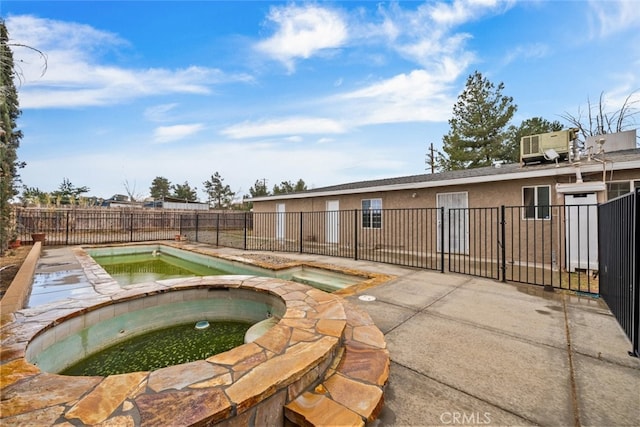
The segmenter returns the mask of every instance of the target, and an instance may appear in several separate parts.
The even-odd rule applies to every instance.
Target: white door
[[[276,205],[277,216],[276,221],[276,239],[280,240],[284,240],[285,236],[285,231],[286,233],[285,226],[286,222],[285,221],[286,216],[285,211],[285,204],[281,203]]]
[[[451,253],[469,254],[469,249],[468,210],[468,192],[457,192],[455,193],[441,193],[437,194],[437,207],[440,208],[444,207],[444,251]],[[442,250],[442,244],[439,231],[437,243],[438,251]],[[450,209],[457,209],[460,208],[466,210],[455,210],[450,213]],[[438,226],[441,227],[440,215],[438,221]]]
[[[329,200],[326,204],[326,239],[327,243],[339,243],[339,200]]]
[[[567,224],[565,228],[566,240],[567,262],[569,271],[573,273],[576,269],[593,270],[598,270],[598,236],[597,203],[597,198],[595,193],[589,193],[585,194],[565,194],[565,213]]]

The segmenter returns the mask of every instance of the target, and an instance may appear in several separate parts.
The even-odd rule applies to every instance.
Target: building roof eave
[[[393,184],[385,184],[342,189],[329,189],[325,191],[321,189],[298,193],[294,193],[245,199],[248,202],[256,202],[301,199],[368,193],[373,193],[406,190],[412,190],[484,183],[547,177],[573,175],[579,170],[582,174],[603,171],[610,171],[634,169],[640,169],[640,159],[615,162],[610,160],[605,162],[584,160],[579,162],[569,163],[556,167],[535,168],[528,169],[522,168],[504,173],[479,175],[456,178],[409,182]]]

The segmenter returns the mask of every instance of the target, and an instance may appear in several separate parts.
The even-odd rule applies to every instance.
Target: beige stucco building
[[[502,242],[494,244],[493,237],[498,235],[501,220],[507,223],[503,237],[507,260],[512,266],[533,258],[537,264],[548,264],[548,270],[597,269],[597,204],[627,193],[640,186],[640,149],[635,148],[587,155],[569,160],[550,161],[534,164],[502,164],[491,167],[347,183],[290,194],[253,198],[254,237],[274,238],[297,245],[304,242],[372,250],[384,250],[400,252],[436,252],[459,253],[471,259],[499,259]]]

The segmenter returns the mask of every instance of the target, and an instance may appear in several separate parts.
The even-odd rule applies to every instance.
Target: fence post
[[[68,245],[69,243],[69,215],[70,211],[67,211],[66,214],[66,224],[65,228],[66,230],[65,241],[65,245]]]
[[[299,214],[299,253],[303,253],[303,213],[302,210]]]
[[[246,250],[247,250],[247,211],[245,211],[244,214],[244,244],[243,249]]]
[[[220,212],[216,213],[216,246],[219,246],[219,238],[220,220]]]
[[[440,230],[438,231],[440,234],[440,244],[441,248],[440,255],[440,272],[444,274],[445,256],[445,221],[444,223],[445,209],[443,205],[440,209]]]
[[[500,210],[500,232],[498,244],[499,244],[501,252],[500,267],[502,273],[502,277],[501,281],[506,283],[506,243],[505,245],[506,237],[506,209],[505,205],[501,205]]]
[[[195,241],[197,242],[200,240],[198,240],[199,222],[199,215],[197,212],[195,215]]]
[[[636,188],[633,197],[633,211],[636,217],[632,218],[633,223],[634,239],[634,249],[633,273],[632,284],[633,290],[631,294],[634,302],[633,315],[633,321],[634,323],[632,328],[634,332],[631,337],[632,347],[631,356],[640,357],[640,188]]]
[[[354,260],[358,260],[358,210],[356,209],[355,208],[353,212],[354,216]]]
[[[134,215],[133,211],[130,215],[130,242],[133,242],[133,227]]]

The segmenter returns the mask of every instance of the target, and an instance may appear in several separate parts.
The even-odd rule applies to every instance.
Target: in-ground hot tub
[[[166,329],[172,326],[203,321],[233,321],[257,324],[274,316],[277,319],[282,318],[286,309],[282,299],[274,295],[253,290],[224,287],[212,287],[205,289],[193,289],[169,292],[112,303],[77,315],[44,331],[32,340],[27,347],[26,359],[47,373],[59,373],[82,360],[119,343],[153,331]]]
[[[388,378],[389,358],[383,336],[368,316],[341,298],[301,284],[271,278],[242,276],[222,276],[173,280],[149,284],[95,297],[83,297],[62,303],[56,307],[34,308],[18,312],[12,322],[3,326],[1,422],[9,424],[25,424],[52,425],[62,423],[140,425],[212,425],[218,423],[266,425],[285,425],[285,417],[295,423],[309,425],[344,423],[360,425],[375,418],[383,405],[382,391]],[[193,308],[183,302],[209,299],[218,292],[230,292],[282,314],[280,321],[255,341],[206,359],[150,371],[105,376],[65,376],[45,372],[30,361],[52,366],[65,365],[55,359],[70,357],[68,353],[60,349],[38,360],[39,354],[67,338],[78,349],[89,348],[95,334],[105,325],[108,337],[118,322],[136,317],[137,313],[164,312],[167,319],[172,317],[171,307]],[[90,333],[81,333],[86,328],[96,328]]]

